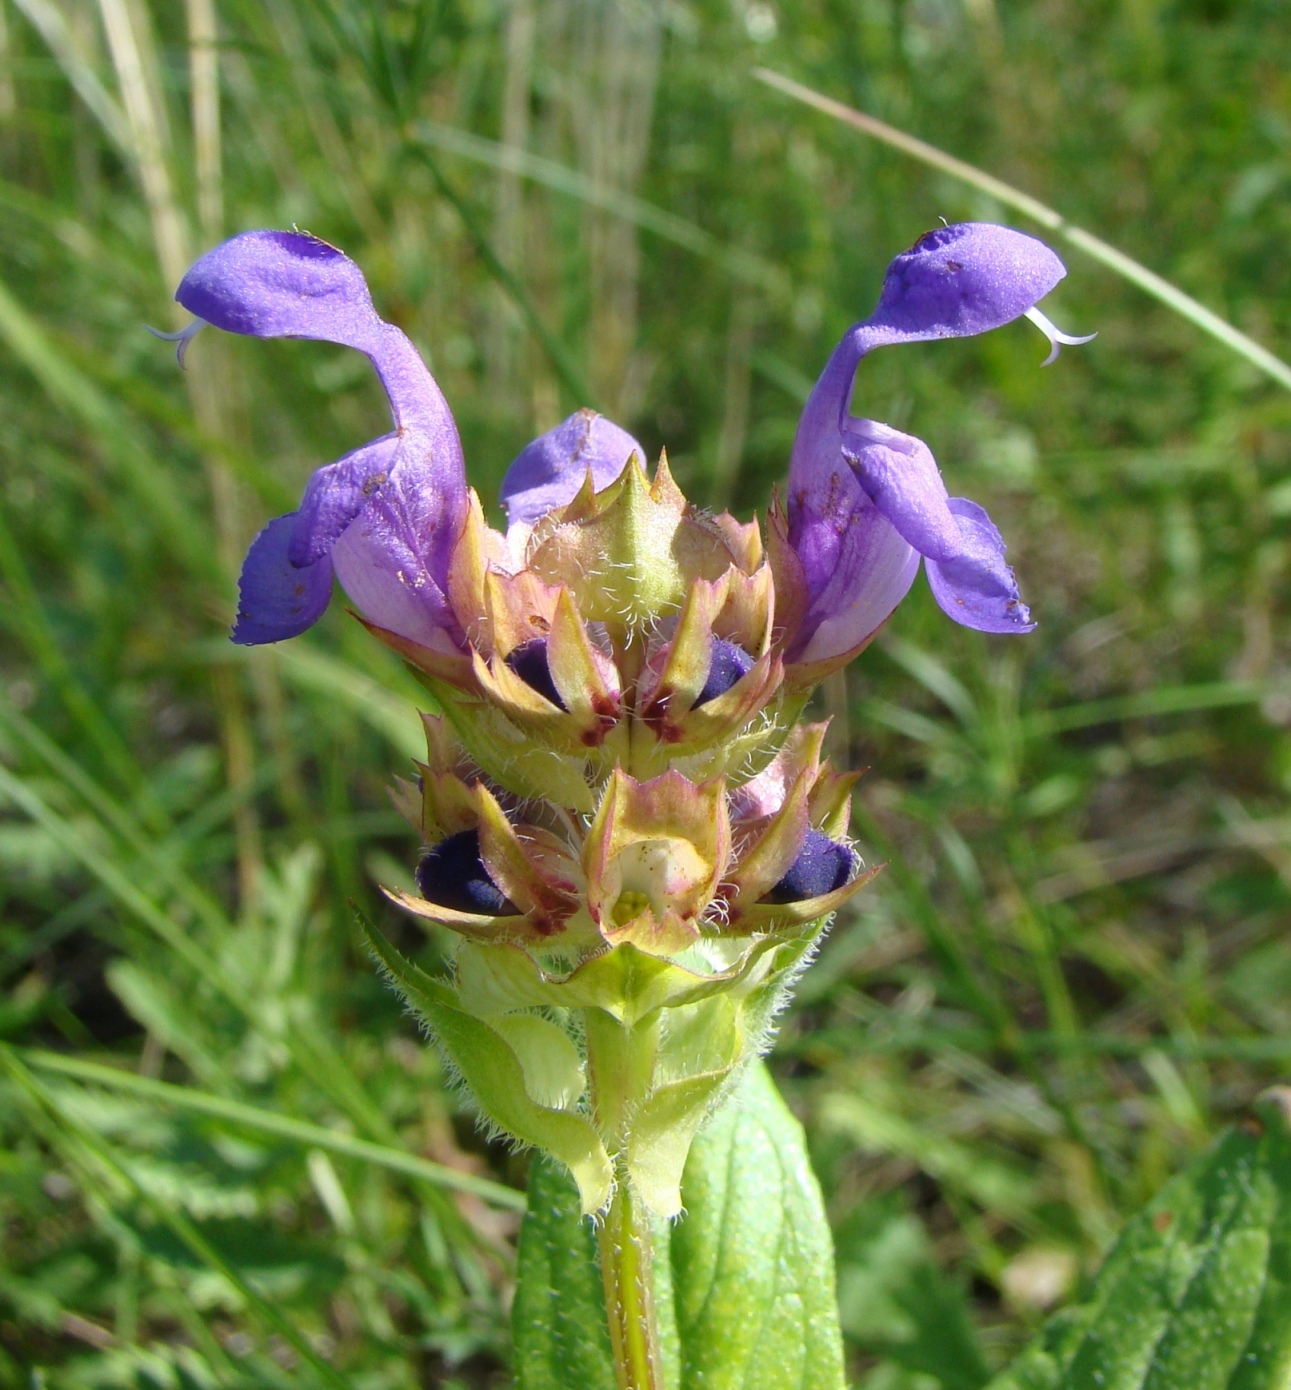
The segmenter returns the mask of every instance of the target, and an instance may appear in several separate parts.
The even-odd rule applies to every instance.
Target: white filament
[[[1048,366],[1058,358],[1062,345],[1077,346],[1088,342],[1096,337],[1097,333],[1080,336],[1070,335],[1059,330],[1041,310],[1034,306],[1025,312],[1025,317],[1039,328],[1050,341],[1051,349],[1042,366]]]
[[[173,332],[163,332],[145,324],[146,330],[155,337],[164,341],[177,343],[176,360],[181,369],[185,369],[185,357],[188,345],[194,336],[207,325],[207,321],[197,318],[183,329]]]

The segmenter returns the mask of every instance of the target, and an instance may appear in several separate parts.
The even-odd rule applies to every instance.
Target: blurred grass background
[[[872,307],[886,262],[941,217],[1009,220],[998,206],[753,81],[764,63],[1009,179],[1172,279],[1275,351],[1291,343],[1291,28],[1267,0],[0,0],[0,1038],[0,1385],[173,1387],[219,1385],[490,1386],[506,1384],[515,1204],[525,1160],[484,1144],[354,939],[348,896],[433,964],[440,948],[386,910],[374,885],[406,877],[417,848],[383,794],[418,746],[414,684],[336,605],[315,631],[280,650],[239,651],[225,640],[240,553],[264,518],[293,504],[308,473],[383,428],[384,403],[363,359],[327,345],[199,338],[184,373],[141,325],[178,326],[170,294],[189,259],[236,229],[297,224],[345,248],[426,355],[458,415],[474,483],[489,502],[512,454],[578,404],[596,403],[670,460],[692,498],[750,515],[783,477],[799,404],[842,329]],[[1025,640],[986,639],[948,624],[919,584],[884,636],[828,694],[835,751],[866,766],[854,834],[889,870],[837,926],[783,1025],[772,1066],[809,1131],[836,1229],[843,1312],[857,1383],[880,1390],[975,1390],[1083,1280],[1125,1217],[1291,1062],[1291,674],[1286,630],[1291,396],[1159,306],[1073,252],[1050,316],[1100,338],[1042,373],[1043,341],[1024,323],[980,339],[879,352],[861,368],[856,409],[927,438],[955,491],[983,500],[999,522],[1041,628]]]

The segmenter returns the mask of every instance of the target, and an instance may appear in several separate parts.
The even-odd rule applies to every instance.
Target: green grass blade
[[[721,267],[734,278],[760,287],[780,303],[790,299],[790,279],[780,267],[753,253],[725,244],[695,224],[636,196],[604,184],[560,163],[455,127],[422,120],[413,126],[413,138],[449,153],[541,185],[612,214]]]
[[[523,1193],[400,1150],[355,1138],[323,1127],[200,1090],[149,1079],[124,1070],[54,1053],[22,1050],[21,1057],[28,1067],[88,1084],[104,1086],[161,1104],[208,1116],[367,1163],[447,1189],[472,1194],[502,1208],[521,1211],[526,1207]]]
[[[195,574],[222,585],[224,581],[210,546],[204,542],[207,530],[174,485],[172,472],[157,466],[143,441],[131,433],[115,406],[58,348],[42,325],[25,308],[6,285],[0,283],[0,339],[38,381],[53,403],[82,425],[152,515],[157,533],[182,563]]]
[[[0,1049],[0,1065],[35,1104],[43,1108],[110,1172],[133,1192],[134,1196],[179,1238],[195,1257],[225,1278],[236,1290],[259,1321],[284,1339],[325,1384],[337,1390],[352,1390],[347,1379],[318,1355],[301,1332],[214,1247],[183,1212],[158,1198],[145,1187],[100,1136],[68,1115],[44,1086],[29,1073],[10,1049]]]
[[[61,10],[50,0],[15,0],[16,6],[39,33],[77,95],[93,115],[113,145],[123,154],[129,154],[130,134],[125,115],[116,99],[111,95],[86,60]]]
[[[1184,686],[1162,687],[1133,694],[1039,711],[1024,717],[1021,722],[1023,738],[1042,739],[1059,733],[1127,720],[1239,707],[1258,703],[1281,686],[1277,682],[1255,681],[1221,681]]]
[[[488,271],[513,301],[541,346],[565,390],[579,407],[597,408],[593,392],[568,350],[542,319],[526,287],[517,275],[500,260],[481,224],[480,218],[467,200],[444,174],[429,147],[410,141],[408,151],[426,167],[441,195],[455,209],[467,234]]]

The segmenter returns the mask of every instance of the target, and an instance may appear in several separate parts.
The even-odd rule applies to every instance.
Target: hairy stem
[[[649,1217],[632,1188],[621,1156],[615,1193],[599,1234],[599,1251],[610,1336],[620,1390],[665,1390],[653,1292],[652,1241]],[[592,1105],[595,1122],[609,1153],[622,1155],[627,1148],[632,1116],[651,1090],[659,1038],[659,1012],[628,1026],[601,1009],[589,1008],[584,1013]]]
[[[652,1241],[649,1220],[626,1180],[623,1174],[599,1234],[599,1248],[610,1335],[620,1390],[665,1390],[653,1294]]]

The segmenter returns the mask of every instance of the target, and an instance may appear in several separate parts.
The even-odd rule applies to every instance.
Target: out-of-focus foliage
[[[9,1043],[0,1104],[0,1384],[64,1387],[316,1384],[485,1386],[506,1383],[515,1212],[398,1168],[401,1153],[520,1184],[524,1161],[485,1144],[358,945],[345,902],[351,897],[430,967],[443,949],[385,909],[374,885],[405,881],[416,850],[382,790],[417,750],[416,685],[336,606],[311,635],[278,651],[238,652],[225,639],[240,551],[263,518],[292,504],[308,471],[372,435],[384,408],[363,359],[325,345],[198,338],[185,376],[142,325],[178,326],[168,294],[190,257],[235,229],[299,224],[346,248],[431,362],[461,422],[474,482],[488,500],[517,447],[578,404],[598,403],[670,460],[687,492],[750,514],[782,477],[799,404],[842,328],[871,309],[884,265],[938,218],[1000,217],[990,203],[760,86],[749,71],[764,63],[918,134],[1032,192],[1180,284],[1285,357],[1291,338],[1291,31],[1273,0],[846,0],[0,0],[0,1032]],[[1281,1070],[1291,1054],[1291,654],[1286,633],[1291,396],[1074,253],[1050,316],[1099,340],[1040,372],[1044,343],[1023,323],[981,339],[880,352],[861,366],[857,409],[928,439],[952,484],[997,516],[1041,628],[1025,640],[988,639],[949,626],[920,586],[879,641],[828,694],[837,751],[864,765],[857,840],[891,867],[835,930],[782,1028],[773,1066],[809,1131],[833,1217],[854,1377],[875,1390],[973,1390],[1088,1278],[1124,1220]],[[178,1084],[193,1104],[49,1071],[33,1047]],[[256,1123],[264,1110],[334,1131],[335,1145]]]

